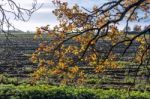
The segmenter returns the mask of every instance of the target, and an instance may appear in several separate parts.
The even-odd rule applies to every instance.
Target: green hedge
[[[21,85],[17,86],[11,85],[5,85],[1,84],[0,87],[0,99],[150,99],[150,92],[142,92],[134,91],[130,92],[130,97],[127,92],[128,91],[122,90],[116,90],[112,89],[108,90],[96,89],[90,89],[82,87],[76,87],[78,88],[72,87],[67,87],[63,86],[57,87],[58,86],[40,85],[33,86],[27,85]]]

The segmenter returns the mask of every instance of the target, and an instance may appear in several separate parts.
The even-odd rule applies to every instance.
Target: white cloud
[[[13,0],[19,4],[24,5],[29,5],[33,3],[34,1],[38,1],[36,2],[40,4],[43,3],[49,3],[53,0]]]
[[[24,31],[30,30],[33,31],[35,30],[35,27],[46,26],[44,25],[51,24],[49,25],[53,26],[57,24],[57,20],[55,16],[52,14],[52,10],[55,9],[55,8],[51,1],[53,0],[37,0],[39,4],[39,5],[43,3],[44,4],[41,9],[40,9],[34,13],[33,14],[30,20],[28,21],[30,22],[22,22],[13,20],[13,19],[11,20],[14,25],[18,28]],[[109,1],[107,0],[64,0],[62,1],[67,1],[69,4],[69,6],[73,6],[75,4],[79,4],[79,6],[84,7],[90,9],[91,9],[93,5],[97,5],[99,6],[105,2]],[[20,3],[20,5],[22,5],[26,8],[31,8],[33,0],[13,0],[16,2]],[[125,26],[122,24],[120,24],[120,28],[122,28]],[[140,24],[144,24],[146,23],[142,23]]]
[[[44,25],[51,24],[49,25],[53,26],[57,24],[57,20],[55,16],[52,14],[52,10],[55,9],[55,8],[51,1],[53,0],[37,0],[38,4],[39,5],[43,3],[43,4],[42,8],[37,11],[34,13],[33,14],[31,18],[28,22],[14,21],[16,20],[11,19],[11,21],[14,25],[15,27],[20,29],[24,31],[30,30],[33,31],[35,30],[35,27],[46,26]],[[69,6],[73,6],[75,4],[79,4],[79,6],[90,8],[91,7],[95,4],[98,4],[96,3],[100,0],[92,0],[92,1],[90,0],[62,0],[66,2],[67,1],[69,4]],[[32,6],[32,4],[34,0],[13,0],[19,4],[19,2],[21,6],[27,8],[31,8]],[[101,0],[100,3],[102,3]]]
[[[47,24],[44,22],[38,23],[40,22],[33,22],[31,21],[27,22],[17,21],[13,23],[17,29],[19,29],[23,31],[28,31],[26,30],[35,31],[36,29],[36,27],[46,26],[48,23]],[[51,22],[50,27],[52,27],[56,25],[58,23],[54,22]],[[50,22],[49,21],[49,23],[50,23]]]
[[[36,12],[39,13],[49,13],[53,11],[53,9],[50,9],[46,8],[44,9],[40,9]]]
[[[30,30],[34,31],[37,26],[39,27],[42,26],[49,24],[53,24],[54,25],[56,24],[56,20],[53,14],[52,15],[52,11],[54,8],[51,2],[53,0],[37,0],[38,4],[39,5],[43,3],[43,5],[40,9],[33,13],[33,14],[30,20],[27,22],[18,21],[14,20],[14,16],[10,14],[7,14],[7,17],[9,17],[10,22],[17,28],[24,31]],[[33,0],[13,0],[17,3],[15,4],[20,4],[21,7],[29,9],[32,7]],[[10,9],[9,6],[10,5],[6,5],[4,6],[5,8],[6,9]],[[5,4],[6,2],[1,2],[1,0],[0,1],[1,6],[3,4],[1,3]],[[25,17],[27,17],[26,15]]]

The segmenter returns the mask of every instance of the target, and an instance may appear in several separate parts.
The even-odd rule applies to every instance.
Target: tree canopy
[[[33,73],[33,77],[37,80],[41,77],[46,75],[54,75],[61,79],[60,81],[63,83],[70,82],[75,82],[80,83],[84,80],[85,76],[85,72],[79,68],[82,66],[86,66],[94,68],[93,72],[100,73],[107,69],[112,68],[116,68],[120,65],[117,63],[117,59],[124,55],[130,47],[134,42],[138,42],[139,45],[134,57],[132,61],[139,64],[139,68],[143,64],[150,64],[150,42],[146,35],[146,34],[150,34],[150,26],[148,26],[142,30],[136,26],[136,32],[133,36],[128,36],[129,23],[141,22],[149,18],[150,10],[150,0],[109,0],[101,6],[93,5],[93,9],[91,10],[81,7],[76,4],[72,7],[68,7],[68,2],[62,2],[58,0],[54,0],[53,3],[56,8],[53,12],[57,18],[59,22],[53,29],[48,26],[37,28],[36,34],[34,38],[40,37],[46,33],[50,38],[50,42],[46,41],[41,43],[36,51],[32,55],[31,59],[34,63],[38,63],[38,69]],[[113,50],[119,46],[121,44],[127,46],[123,50],[122,55],[116,55]],[[123,23],[120,22],[123,22],[124,29],[123,31],[119,29],[119,25]]]

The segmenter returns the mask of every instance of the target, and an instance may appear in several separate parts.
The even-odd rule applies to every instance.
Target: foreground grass
[[[0,87],[0,99],[150,99],[150,92],[146,92],[132,91],[131,90],[130,95],[129,97],[128,91],[124,90],[116,90],[112,89],[108,90],[98,89],[90,89],[83,87],[77,87],[59,86],[41,85],[32,86],[30,85],[23,85],[15,86],[11,84],[7,85],[1,84]]]

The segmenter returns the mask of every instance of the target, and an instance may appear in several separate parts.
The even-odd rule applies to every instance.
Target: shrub
[[[112,89],[108,90],[98,89],[91,89],[83,87],[77,87],[61,86],[57,86],[41,85],[37,85],[33,86],[29,85],[21,85],[17,86],[11,85],[2,85],[1,83],[0,88],[0,99],[149,99],[150,95],[150,93],[148,92],[131,91],[129,96],[126,90],[118,90]]]

